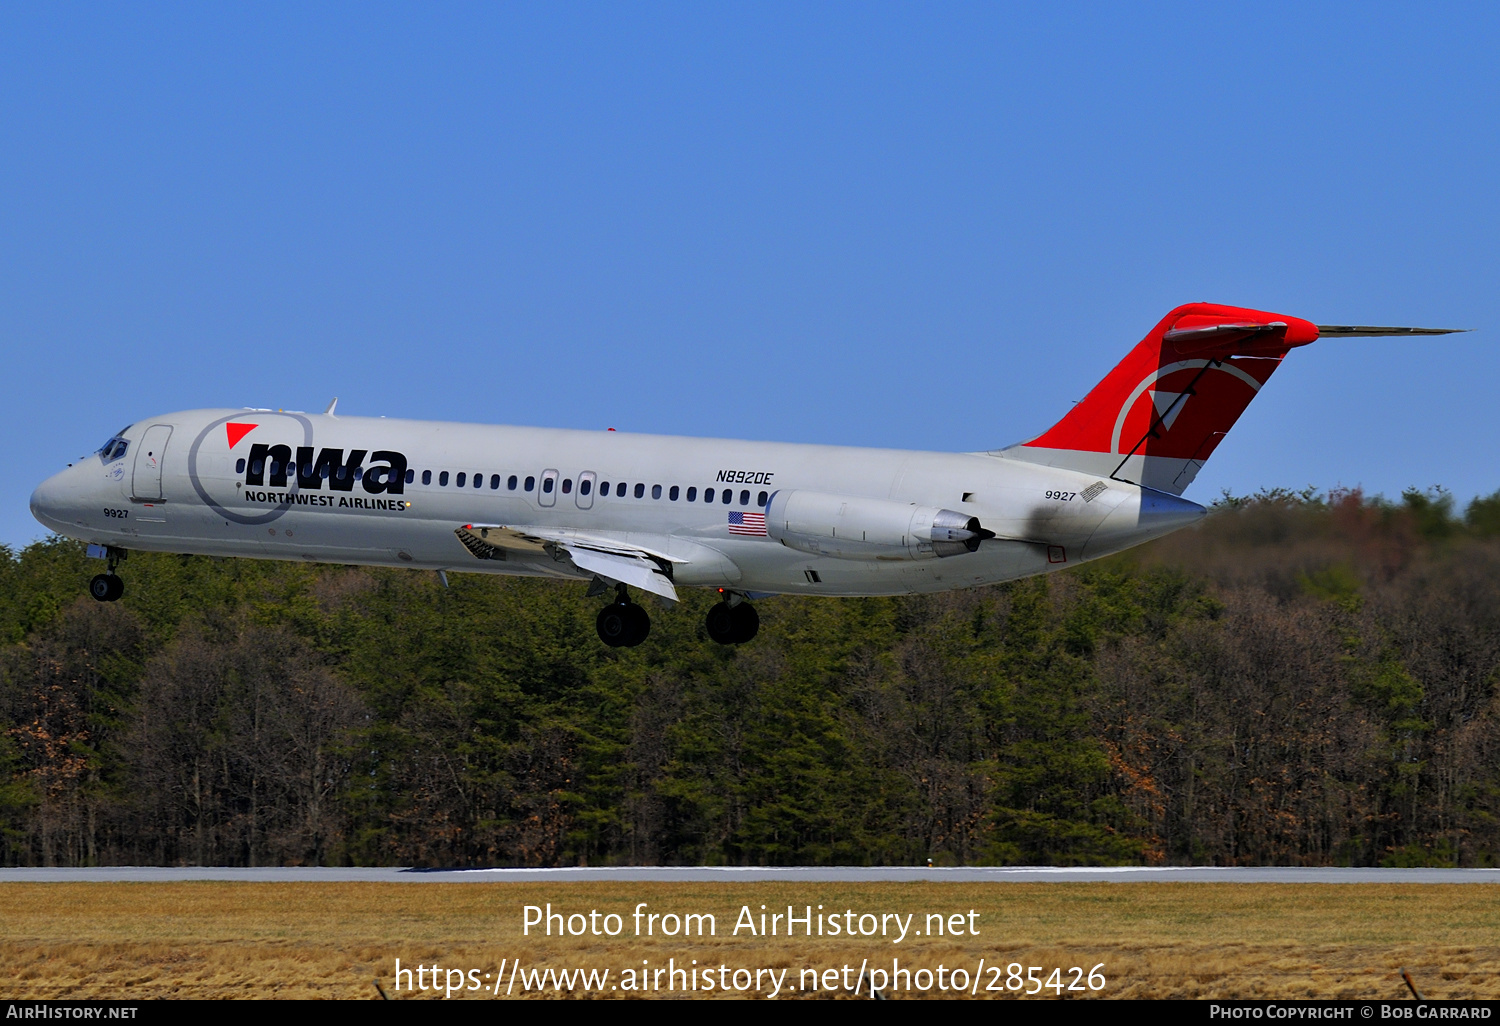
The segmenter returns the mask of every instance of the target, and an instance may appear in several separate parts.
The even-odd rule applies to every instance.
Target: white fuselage
[[[1145,541],[1198,519],[1202,506],[1136,485],[991,454],[958,454],[316,415],[275,410],[190,410],[140,421],[117,437],[125,442],[80,461],[36,488],[31,509],[44,526],[76,539],[121,549],[589,579],[595,575],[552,546],[490,559],[479,557],[459,536],[466,524],[539,532],[545,537],[582,536],[659,560],[677,586],[711,587],[746,593],[793,593],[847,596],[932,592],[1005,581],[1065,567]],[[849,500],[852,518],[862,501],[938,508],[974,517],[993,535],[972,551],[949,555],[890,550],[826,556],[828,548],[752,532],[773,496],[793,490]],[[834,501],[828,532],[836,537],[844,510]],[[277,484],[271,464],[278,461],[286,483]]]

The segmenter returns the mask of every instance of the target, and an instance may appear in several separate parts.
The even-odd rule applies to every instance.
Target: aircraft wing
[[[548,556],[557,561],[568,559],[581,570],[656,594],[675,602],[678,598],[671,576],[671,565],[686,561],[654,550],[630,544],[609,536],[548,527],[466,524],[454,531],[459,539],[478,559],[504,559],[508,551],[534,558]]]

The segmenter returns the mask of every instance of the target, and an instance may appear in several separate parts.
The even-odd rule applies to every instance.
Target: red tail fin
[[[1261,311],[1198,302],[1175,308],[1065,417],[1040,437],[1005,450],[1006,456],[1116,478],[1180,495],[1290,349],[1313,342],[1319,329],[1305,320]]]

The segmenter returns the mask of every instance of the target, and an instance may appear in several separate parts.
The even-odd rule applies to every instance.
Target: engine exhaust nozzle
[[[955,511],[943,509],[933,519],[931,530],[931,540],[935,543],[961,543],[967,552],[977,551],[981,542],[995,537],[995,533],[984,529],[977,518]]]

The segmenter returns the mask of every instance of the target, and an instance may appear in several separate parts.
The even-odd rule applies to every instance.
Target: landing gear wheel
[[[734,620],[733,611],[727,602],[722,601],[712,606],[706,617],[706,628],[710,638],[716,643],[726,645],[734,643],[735,639]]]
[[[650,633],[650,618],[642,607],[634,603],[616,603],[602,608],[596,619],[596,631],[603,642],[612,647],[633,647],[642,643]]]
[[[741,644],[749,642],[757,635],[760,622],[758,614],[754,607],[748,602],[743,602],[737,606],[732,607],[731,612],[734,623],[735,634],[734,643]]]
[[[630,619],[631,627],[631,635],[626,647],[634,647],[644,642],[650,633],[651,625],[649,616],[641,605],[633,603],[627,607],[627,615]]]
[[[601,641],[612,647],[618,647],[626,645],[631,635],[631,624],[627,612],[629,605],[613,604],[601,609],[596,619],[596,630]]]
[[[731,606],[727,601],[718,603],[711,608],[706,618],[706,628],[711,639],[720,644],[741,644],[752,640],[758,632],[759,616],[753,606],[746,602]]]
[[[124,589],[123,582],[119,577],[113,574],[99,574],[92,578],[89,585],[89,591],[92,597],[101,602],[112,602],[118,600],[123,594]]]

